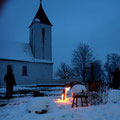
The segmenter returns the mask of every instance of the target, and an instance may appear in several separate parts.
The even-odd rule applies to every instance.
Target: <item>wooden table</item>
[[[78,95],[73,94],[73,98],[72,107],[73,109],[74,105],[77,107],[78,107],[78,98],[82,99],[81,100],[81,104],[82,108],[84,105],[83,98],[85,101],[86,106],[88,106],[88,95],[86,93],[82,93]]]

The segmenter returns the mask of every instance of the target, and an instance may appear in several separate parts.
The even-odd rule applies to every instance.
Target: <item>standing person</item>
[[[112,83],[113,89],[119,89],[120,85],[120,71],[117,67],[115,71],[116,72],[112,72],[110,73],[114,76],[113,77]]]
[[[6,98],[12,98],[13,92],[13,86],[15,85],[16,86],[15,78],[14,77],[13,71],[14,70],[10,69],[9,70],[6,74],[4,78],[4,79],[6,83]]]

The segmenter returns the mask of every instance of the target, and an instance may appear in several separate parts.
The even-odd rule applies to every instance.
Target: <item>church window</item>
[[[42,36],[43,46],[44,44],[45,40],[44,42],[45,34],[45,30],[46,29],[42,28]]]
[[[7,73],[11,68],[12,70],[12,65],[8,64],[10,65],[7,65]]]
[[[22,76],[23,74],[23,76],[27,76],[27,67],[25,66],[23,66]]]
[[[31,48],[33,51],[33,30],[32,28],[31,34],[32,38],[31,36]]]

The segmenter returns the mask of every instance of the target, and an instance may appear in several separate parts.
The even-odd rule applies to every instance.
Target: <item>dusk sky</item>
[[[58,66],[61,62],[65,62],[69,64],[70,64],[72,56],[72,54],[74,50],[81,42],[89,44],[93,50],[94,56],[99,59],[105,62],[106,54],[111,53],[116,53],[120,54],[120,0],[43,0],[42,4],[43,8],[52,24],[53,24],[52,35],[53,56],[54,68],[54,72]],[[29,28],[28,28],[32,21],[39,7],[40,1],[41,0],[10,0],[10,2],[5,5],[1,15],[0,16],[0,41],[5,40],[7,45],[7,41],[12,41],[29,42]]]

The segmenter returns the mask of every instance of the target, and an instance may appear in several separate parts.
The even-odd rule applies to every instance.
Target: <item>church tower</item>
[[[30,32],[30,44],[32,52],[33,52],[34,58],[39,59],[48,60],[52,61],[52,54],[51,37],[52,37],[51,35],[52,25],[49,20],[46,14],[43,9],[42,5],[42,1],[40,0],[40,6],[37,12],[37,13],[34,18],[31,25],[29,26]]]

